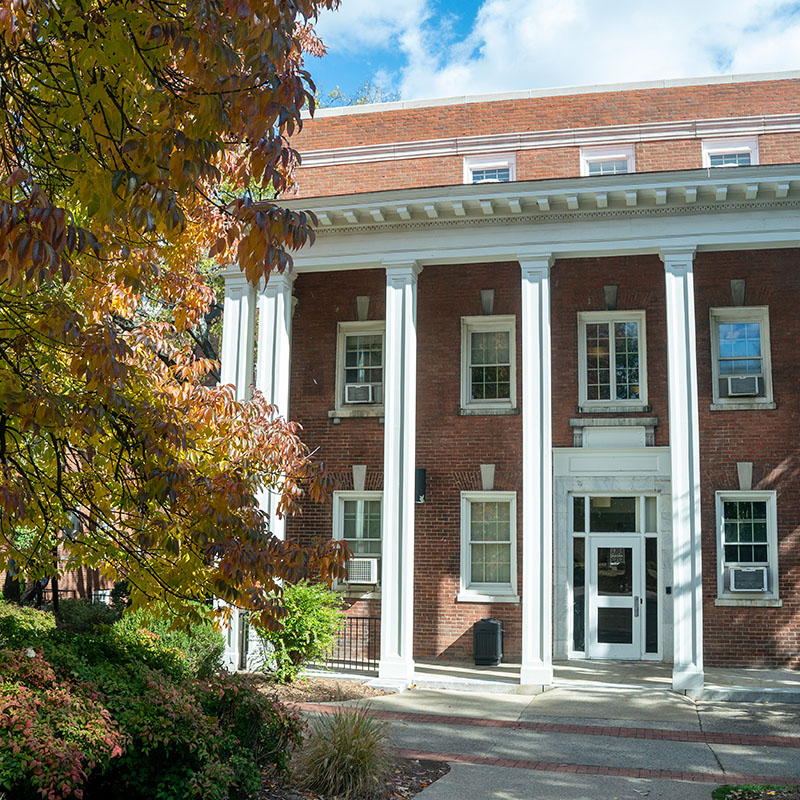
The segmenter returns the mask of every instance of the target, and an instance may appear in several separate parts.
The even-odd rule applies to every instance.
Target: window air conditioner
[[[753,375],[738,375],[736,376],[728,376],[727,380],[728,396],[732,397],[741,396],[759,396],[759,376]]]
[[[768,567],[733,567],[730,571],[730,590],[744,592],[764,592],[768,591],[767,580]]]
[[[348,576],[348,582],[354,584],[376,584],[379,582],[378,569],[378,558],[355,558],[349,560],[346,565]]]
[[[345,403],[373,403],[373,386],[370,384],[345,384]]]

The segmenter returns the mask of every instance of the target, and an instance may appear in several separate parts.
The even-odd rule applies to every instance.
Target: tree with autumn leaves
[[[134,605],[158,598],[188,617],[198,612],[194,600],[212,595],[261,615],[261,624],[273,624],[281,584],[315,572],[328,579],[340,572],[344,554],[334,542],[307,548],[275,539],[255,499],[262,485],[281,493],[281,512],[291,513],[303,493],[318,498],[325,484],[293,424],[282,419],[258,394],[248,402],[236,402],[231,388],[209,386],[216,364],[192,346],[191,334],[202,325],[215,296],[203,264],[238,262],[252,284],[291,267],[291,252],[313,240],[313,215],[282,208],[278,202],[254,202],[254,193],[276,197],[290,186],[296,156],[287,139],[301,124],[301,107],[313,107],[313,85],[303,67],[303,54],[321,47],[311,28],[319,11],[337,6],[331,0],[0,0],[0,569],[20,569],[29,580],[82,566],[97,567],[110,579],[127,580]]]

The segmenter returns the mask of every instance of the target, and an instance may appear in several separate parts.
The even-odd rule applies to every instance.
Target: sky
[[[308,58],[307,65],[322,94],[338,88],[347,96],[369,81],[401,100],[555,87],[800,69],[800,1],[762,0],[341,0],[339,11],[323,13],[316,28],[329,50],[324,58]]]

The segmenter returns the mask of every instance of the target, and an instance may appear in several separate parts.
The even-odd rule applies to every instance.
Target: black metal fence
[[[315,667],[333,670],[372,671],[377,670],[380,651],[380,617],[347,617],[343,628],[339,634],[336,644],[324,660],[316,662]]]

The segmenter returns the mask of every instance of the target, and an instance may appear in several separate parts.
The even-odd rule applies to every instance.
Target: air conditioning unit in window
[[[346,564],[348,578],[348,582],[354,584],[376,584],[379,582],[378,565],[378,559],[374,558],[355,558],[349,560]]]
[[[764,592],[768,591],[767,580],[768,567],[733,567],[730,571],[730,590],[742,592]]]
[[[373,386],[370,384],[345,384],[345,403],[373,403]]]
[[[728,376],[727,380],[728,396],[732,397],[743,396],[759,396],[759,376],[753,375],[738,375],[736,376]]]

